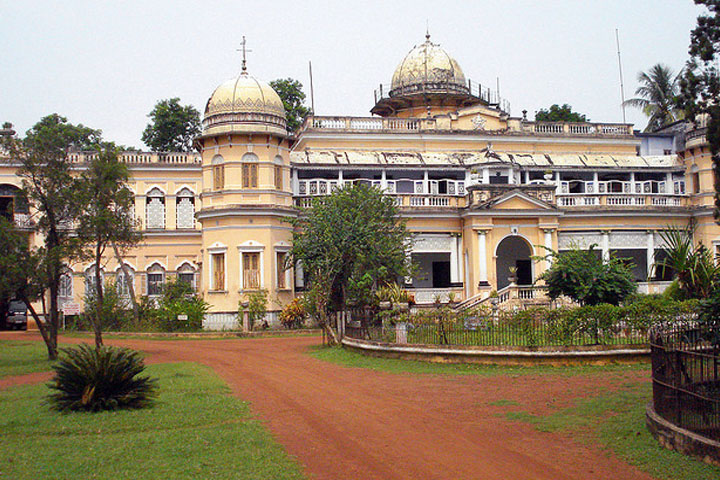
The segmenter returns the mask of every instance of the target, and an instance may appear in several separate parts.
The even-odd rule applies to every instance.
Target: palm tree
[[[678,80],[681,74],[676,75],[670,67],[662,64],[656,64],[647,72],[639,72],[637,81],[642,85],[634,92],[639,97],[626,100],[624,104],[641,109],[649,119],[645,132],[654,131],[683,117],[683,112],[676,107],[676,100],[679,90]]]

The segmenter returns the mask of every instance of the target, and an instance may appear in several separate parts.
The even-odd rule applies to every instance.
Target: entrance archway
[[[517,285],[531,285],[533,281],[532,249],[529,243],[522,237],[518,235],[513,235],[504,238],[497,246],[496,251],[496,268],[497,288],[498,290],[509,285],[510,267],[517,267]]]

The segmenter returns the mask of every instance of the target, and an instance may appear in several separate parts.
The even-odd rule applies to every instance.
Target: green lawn
[[[32,341],[24,341],[2,340],[0,343],[0,377],[26,374],[30,373],[50,370],[52,363],[47,358],[47,349],[44,342]]]
[[[0,392],[0,431],[2,435],[2,447],[0,451],[0,478],[17,479],[155,479],[159,478],[188,479],[208,478],[219,479],[305,479],[300,468],[269,435],[251,413],[247,403],[230,396],[228,386],[206,367],[191,363],[149,365],[147,372],[159,381],[160,393],[155,406],[149,409],[129,411],[60,414],[52,411],[43,403],[49,389],[44,385],[16,387]]]
[[[661,447],[648,431],[645,424],[645,406],[651,399],[652,393],[650,384],[635,385],[629,384],[616,393],[580,400],[571,408],[563,409],[546,416],[535,416],[522,411],[512,411],[504,413],[506,418],[531,423],[541,431],[562,431],[578,436],[580,441],[591,440],[599,443],[625,461],[658,478],[672,480],[678,479],[713,480],[720,478],[720,468],[711,466],[673,451]]]
[[[609,372],[621,372],[628,371],[649,370],[649,365],[644,363],[627,365],[587,366],[558,367],[548,366],[513,366],[433,363],[428,362],[370,357],[341,347],[332,347],[316,346],[309,349],[311,355],[321,360],[349,367],[365,368],[373,370],[393,373],[467,375],[489,376],[494,375],[508,375],[512,376],[545,374],[570,376],[574,375],[603,374]]]

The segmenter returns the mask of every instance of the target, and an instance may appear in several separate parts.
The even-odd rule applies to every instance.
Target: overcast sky
[[[300,80],[309,94],[308,60],[312,61],[317,115],[369,115],[375,88],[390,81],[394,69],[412,47],[423,42],[427,20],[433,40],[458,61],[467,78],[494,87],[499,76],[501,95],[510,102],[513,116],[527,109],[531,118],[536,110],[557,103],[567,103],[594,121],[617,122],[622,120],[615,28],[619,29],[626,98],[634,95],[637,73],[661,61],[678,71],[686,61],[689,35],[701,10],[689,0],[521,1],[297,1],[286,2],[262,1],[75,1],[53,2],[0,0],[0,121],[11,121],[22,134],[45,114],[57,112],[76,122],[103,130],[105,138],[129,146],[145,148],[140,139],[155,102],[174,96],[202,111],[215,86],[240,72],[239,46],[243,34],[248,38],[248,70],[261,80],[290,77]],[[627,120],[642,129],[647,122],[641,112],[627,109]]]

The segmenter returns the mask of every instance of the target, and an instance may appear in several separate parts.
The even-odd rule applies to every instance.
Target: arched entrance
[[[532,249],[529,243],[522,237],[518,235],[512,235],[504,238],[497,246],[496,251],[496,264],[497,286],[498,290],[509,285],[510,267],[517,267],[517,285],[531,285],[533,282],[532,259],[531,261]]]
[[[28,202],[21,190],[17,186],[9,184],[0,184],[0,215],[13,223],[15,215],[25,215],[29,214]]]

